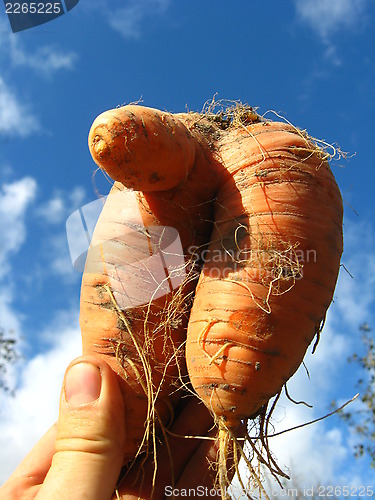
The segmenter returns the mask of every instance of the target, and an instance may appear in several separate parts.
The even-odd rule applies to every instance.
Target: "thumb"
[[[103,500],[111,498],[122,466],[125,434],[123,397],[115,374],[105,362],[94,357],[85,356],[74,360],[69,366],[66,372],[60,400],[60,411],[57,426],[57,434],[52,464],[44,483],[38,495],[38,500],[55,498],[72,500],[85,498]]]

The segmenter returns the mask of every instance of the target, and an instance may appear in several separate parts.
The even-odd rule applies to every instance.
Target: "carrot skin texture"
[[[186,353],[188,371],[193,387],[216,417],[232,428],[236,428],[242,420],[256,414],[271,397],[278,393],[302,362],[305,352],[318,330],[333,296],[342,250],[342,201],[338,188],[327,162],[307,143],[307,139],[287,125],[275,123],[249,125],[247,129],[235,130],[224,139],[219,150],[223,163],[232,174],[236,185],[223,187],[216,197],[215,224],[209,248],[212,256],[222,253],[222,258],[206,262],[202,270],[189,320]]]
[[[183,359],[175,360],[175,351],[184,340],[187,321],[187,317],[182,314],[175,317],[176,323],[175,328],[163,327],[159,326],[162,313],[170,299],[169,295],[153,300],[152,307],[147,307],[153,291],[145,295],[142,290],[137,296],[138,289],[131,290],[129,296],[126,284],[131,279],[133,284],[132,273],[142,271],[142,261],[151,255],[148,250],[148,238],[142,231],[146,231],[154,221],[139,207],[143,220],[143,227],[136,226],[139,222],[123,204],[125,190],[122,185],[116,183],[106,202],[95,230],[86,262],[86,266],[82,281],[81,292],[80,321],[84,354],[94,354],[102,356],[118,375],[126,409],[126,432],[128,437],[124,451],[124,463],[132,460],[142,444],[146,431],[151,432],[153,423],[146,420],[152,418],[166,425],[171,418],[171,408],[177,403],[178,397],[171,395],[170,385],[178,379],[180,371],[185,372]],[[152,383],[159,391],[156,409],[157,414],[150,412],[147,388],[147,379],[152,371]],[[147,365],[146,369],[136,347],[143,349]],[[144,324],[147,315],[147,330]],[[142,451],[147,448],[145,441]],[[150,348],[147,352],[146,342]],[[131,307],[132,300],[136,304]]]
[[[176,115],[140,106],[129,105],[102,113],[96,118],[89,133],[89,147],[93,158],[108,174],[112,178],[135,190],[150,191],[161,191],[174,188],[185,180],[194,164],[195,154],[195,142],[189,131]]]

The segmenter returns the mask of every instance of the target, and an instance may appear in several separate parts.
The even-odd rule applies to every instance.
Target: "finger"
[[[45,434],[33,448],[16,469],[5,484],[0,489],[0,497],[5,500],[10,499],[19,498],[24,495],[24,492],[28,491],[31,499],[38,493],[40,486],[43,482],[48,471],[51,465],[53,455],[57,429],[55,423]]]
[[[86,498],[93,500],[111,499],[123,460],[124,437],[124,404],[116,375],[105,362],[94,357],[85,356],[76,360],[69,366],[65,376],[60,402],[60,408],[54,456],[44,484],[38,495],[38,500],[55,498],[72,500]]]
[[[211,415],[203,403],[196,397],[192,397],[187,400],[187,404],[178,415],[168,437],[169,448],[176,451],[173,456],[173,462],[171,466],[173,471],[173,482],[176,483],[184,472],[185,468],[200,447],[208,451],[214,443],[214,423]],[[164,459],[171,461],[169,455],[166,445],[162,451]],[[204,465],[207,465],[205,458],[203,458]],[[169,475],[169,485],[171,482],[171,475]],[[199,467],[203,466],[201,461]]]
[[[207,469],[207,458],[204,454],[210,452],[212,446],[214,446],[215,440],[202,440],[201,436],[210,438],[209,431],[213,426],[213,420],[207,409],[196,397],[185,400],[171,429],[165,433],[169,444],[164,443],[157,448],[156,461],[152,455],[144,464],[139,460],[122,480],[118,490],[119,495],[122,500],[129,500],[138,498],[147,499],[152,495],[153,500],[164,498],[166,487],[176,484],[183,473],[186,466],[201,447],[202,451],[198,457],[200,461],[196,463],[199,477],[203,476],[201,471]],[[156,481],[154,489],[152,485],[155,467],[157,467]]]
[[[214,490],[217,475],[217,467],[216,467],[218,448],[218,440],[216,439],[217,429],[213,429],[208,433],[207,437],[212,439],[203,440],[199,440],[198,445],[189,459],[184,465],[183,469],[180,473],[174,486],[175,493],[179,496],[185,491],[194,491],[196,495],[203,496],[203,492]],[[167,496],[171,491],[171,487],[166,489]]]
[[[202,441],[192,457],[187,461],[183,470],[180,475],[176,484],[175,491],[176,495],[181,496],[183,492],[187,491],[194,492],[198,496],[221,497],[221,494],[218,482],[219,450],[219,439],[217,426],[214,426],[207,435],[213,439]],[[225,467],[229,484],[236,473],[239,461],[238,447],[242,445],[242,438],[245,434],[246,430],[246,425],[241,425],[236,431],[235,437],[236,443],[232,441],[229,443]]]

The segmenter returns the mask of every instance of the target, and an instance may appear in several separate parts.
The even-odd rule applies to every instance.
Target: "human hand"
[[[42,438],[22,462],[8,480],[0,489],[0,499],[5,500],[29,499],[72,500],[86,498],[92,500],[109,500],[114,490],[123,462],[123,452],[125,439],[124,424],[125,415],[123,398],[116,375],[104,361],[94,357],[85,356],[74,360],[69,366],[65,375],[60,401],[60,409],[58,421]]]
[[[67,369],[61,394],[59,420],[41,439],[0,489],[1,500],[47,499],[72,500],[86,498],[93,500],[104,500],[112,498],[127,500],[134,498],[153,499],[157,500],[172,495],[172,489],[212,489],[216,474],[209,465],[216,460],[217,444],[210,432],[213,422],[207,410],[197,398],[189,398],[180,407],[174,423],[167,434],[168,445],[158,446],[156,483],[153,488],[154,461],[153,456],[139,461],[122,480],[115,495],[115,490],[123,463],[123,451],[126,438],[124,430],[125,415],[123,398],[116,375],[104,361],[91,356],[84,356],[73,361]],[[207,436],[206,440],[189,438],[185,436]]]
[[[154,461],[154,455],[150,455],[146,461],[142,456],[135,463],[119,484],[117,492],[113,499],[128,500],[149,500],[160,500],[164,498],[180,496],[187,496],[189,491],[195,492],[196,496],[212,498],[212,490],[215,486],[217,473],[215,465],[217,461],[218,442],[215,438],[216,433],[213,420],[206,407],[198,398],[194,397],[186,397],[177,409],[175,420],[170,429],[165,431],[166,436],[162,444],[158,444],[156,454],[156,461]]]

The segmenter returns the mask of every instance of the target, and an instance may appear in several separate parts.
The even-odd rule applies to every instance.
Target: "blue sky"
[[[338,145],[349,155],[331,162],[345,202],[345,250],[342,262],[354,278],[342,269],[332,305],[317,353],[306,357],[311,381],[301,369],[288,386],[294,399],[305,399],[314,406],[312,410],[283,401],[275,418],[277,428],[287,428],[327,413],[332,398],[342,402],[355,394],[356,371],[345,360],[360,345],[358,327],[364,320],[374,326],[375,278],[375,225],[373,219],[375,178],[372,148],[374,143],[375,87],[375,4],[370,0],[258,0],[174,2],[170,0],[82,0],[71,12],[47,24],[13,35],[3,8],[0,15],[0,326],[13,330],[22,343],[24,355],[18,369],[16,397],[0,395],[0,482],[4,480],[31,446],[55,420],[62,376],[68,362],[80,353],[78,318],[80,275],[72,268],[65,231],[65,220],[76,208],[97,198],[96,190],[106,195],[110,185],[96,169],[87,149],[87,134],[93,120],[101,111],[142,99],[144,105],[172,111],[198,110],[217,93],[217,99],[236,99],[258,108],[260,115],[272,109],[316,137]],[[351,452],[354,438],[335,416],[324,422],[274,439],[274,451],[282,466],[290,467],[302,484],[374,484],[374,472],[365,460],[355,461]]]

